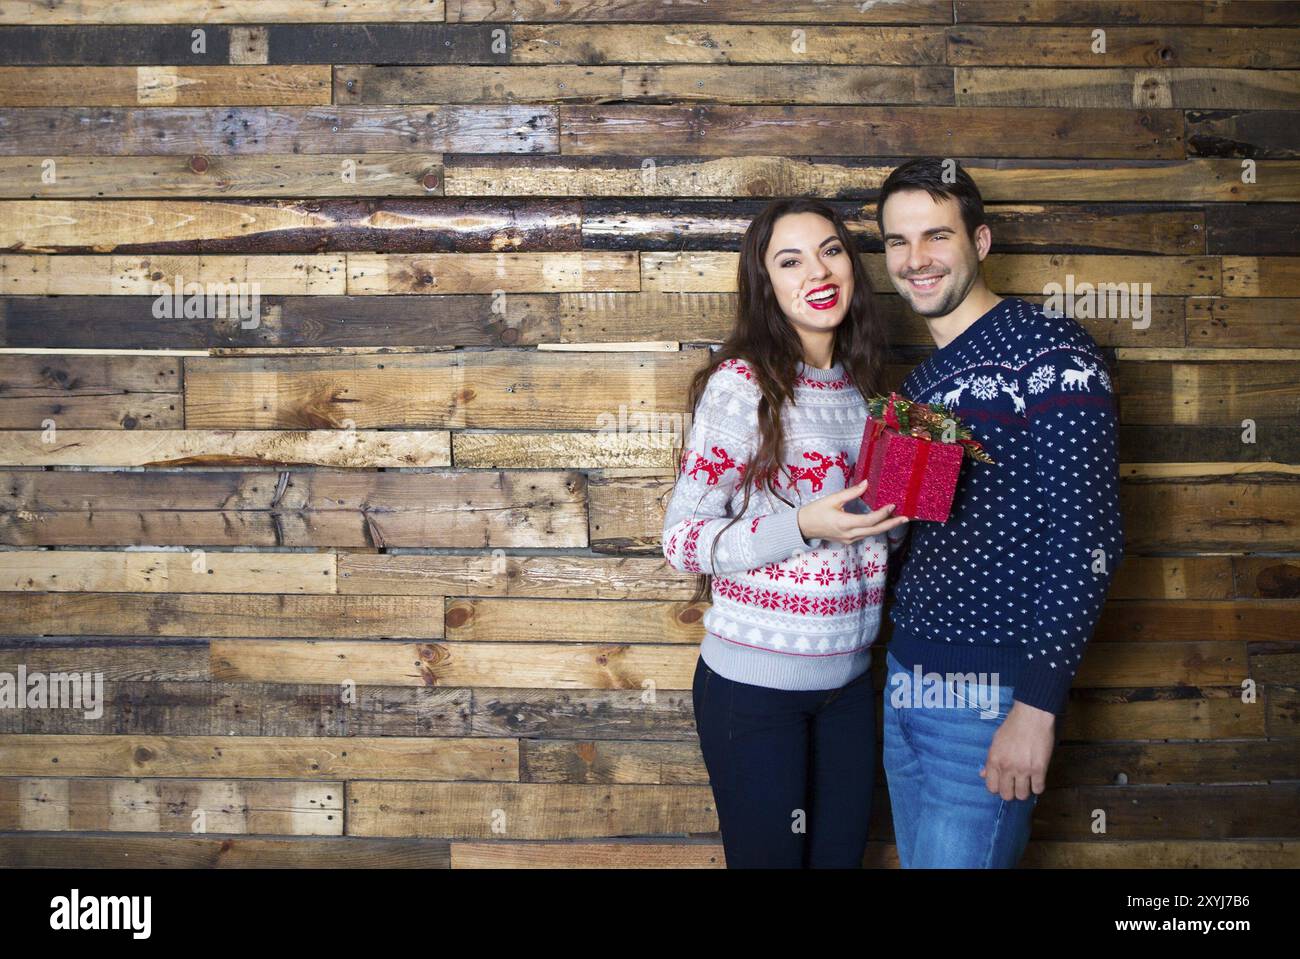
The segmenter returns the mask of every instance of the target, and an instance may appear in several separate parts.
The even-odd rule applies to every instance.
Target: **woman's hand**
[[[844,544],[850,544],[866,537],[879,535],[908,522],[908,517],[890,517],[896,504],[889,504],[877,510],[864,514],[847,512],[842,508],[845,504],[861,496],[870,481],[864,480],[859,484],[842,491],[826,495],[799,508],[797,518],[800,531],[806,541],[821,539]]]

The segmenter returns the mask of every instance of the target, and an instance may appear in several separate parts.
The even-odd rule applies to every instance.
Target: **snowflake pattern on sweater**
[[[785,505],[768,490],[754,491],[743,517],[729,526],[743,504],[742,480],[757,445],[759,391],[751,370],[740,360],[727,360],[713,372],[698,403],[664,519],[663,552],[670,564],[683,572],[712,574],[712,604],[704,616],[705,639],[700,652],[709,668],[733,681],[784,689],[824,689],[844,685],[870,666],[869,648],[879,631],[888,553],[902,538],[873,537],[848,546],[821,541],[805,542],[798,527],[797,509],[806,502],[844,489],[852,473],[866,419],[866,404],[836,363],[827,371],[800,365],[792,402],[782,410],[786,439],[782,474],[773,485],[793,506]],[[845,507],[854,513],[869,511],[859,500]]]
[[[907,376],[901,392],[908,397],[950,404],[989,452],[995,465],[964,462],[949,520],[944,524],[915,524],[889,616],[895,628],[890,648],[906,666],[941,672],[998,671],[1001,684],[1014,687],[1014,699],[1060,714],[1124,548],[1119,504],[1115,406],[1105,360],[1092,337],[1070,317],[1051,317],[1022,299],[1008,296]]]

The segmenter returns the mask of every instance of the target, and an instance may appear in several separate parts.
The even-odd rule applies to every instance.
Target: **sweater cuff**
[[[1030,663],[1023,668],[1015,683],[1014,700],[1052,713],[1059,717],[1064,709],[1073,678],[1069,673],[1058,669],[1040,668]]]
[[[808,551],[812,549],[811,545],[805,542],[799,530],[797,508],[787,507],[775,513],[762,517],[755,531],[752,543],[755,560],[755,568],[774,562],[780,562],[800,551]]]

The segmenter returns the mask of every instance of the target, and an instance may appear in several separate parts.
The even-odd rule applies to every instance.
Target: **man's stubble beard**
[[[904,285],[899,291],[915,314],[925,318],[930,318],[948,315],[958,308],[968,295],[974,284],[976,273],[972,271],[968,276],[964,287],[959,289],[955,281],[946,294],[936,304],[924,310],[918,308],[906,279],[902,281]],[[949,278],[955,277],[955,273],[949,273]]]

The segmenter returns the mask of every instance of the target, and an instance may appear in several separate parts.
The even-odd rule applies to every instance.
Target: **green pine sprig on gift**
[[[974,440],[968,427],[942,403],[931,404],[914,402],[891,392],[888,397],[878,395],[867,400],[868,411],[871,418],[883,422],[900,433],[940,442],[960,442],[966,454],[976,461],[991,465],[995,463],[978,441]],[[945,439],[946,434],[952,435],[953,439]]]

